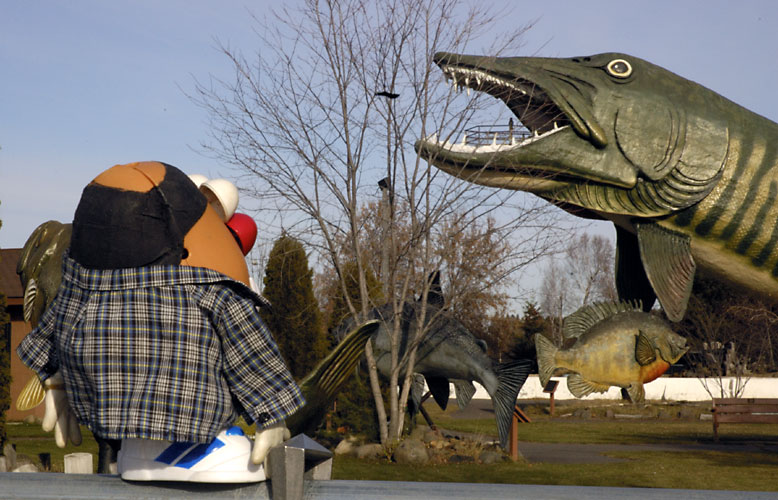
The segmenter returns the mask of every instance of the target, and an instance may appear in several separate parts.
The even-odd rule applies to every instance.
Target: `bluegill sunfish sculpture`
[[[544,387],[552,375],[567,374],[567,387],[574,396],[580,398],[595,392],[605,392],[613,385],[626,389],[632,402],[642,402],[645,396],[644,384],[652,381],[661,375],[687,352],[686,339],[672,331],[667,322],[655,315],[643,312],[639,306],[626,303],[599,303],[584,307],[564,319],[563,337],[573,345],[559,349],[546,337],[540,334],[535,336],[540,382]]]
[[[621,300],[640,300],[647,312],[657,297],[669,319],[678,322],[684,316],[696,269],[774,304],[778,297],[778,124],[740,106],[702,86],[637,57],[616,53],[570,58],[486,57],[439,53],[433,59],[456,87],[468,87],[502,100],[530,133],[526,136],[485,143],[443,140],[439,134],[415,143],[420,155],[445,172],[478,184],[531,192],[578,216],[610,220],[617,228],[617,286]]]

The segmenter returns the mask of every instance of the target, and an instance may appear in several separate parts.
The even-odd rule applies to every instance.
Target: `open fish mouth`
[[[442,63],[441,68],[447,80],[452,82],[454,91],[458,91],[461,85],[470,95],[470,89],[485,93],[502,100],[526,129],[527,134],[523,136],[521,141],[513,141],[512,146],[521,146],[522,142],[533,142],[543,135],[557,132],[562,128],[570,126],[570,122],[561,108],[551,99],[546,91],[534,82],[521,78],[507,77],[478,68]]]
[[[455,92],[466,91],[469,96],[472,90],[488,94],[503,101],[523,127],[517,127],[513,130],[475,127],[461,132],[459,142],[438,141],[437,133],[427,138],[426,142],[446,149],[452,152],[472,155],[476,154],[502,152],[520,148],[570,127],[571,123],[566,114],[554,101],[545,90],[536,83],[526,79],[491,72],[481,68],[460,64],[448,63],[437,61],[447,81]]]
[[[455,92],[466,91],[469,96],[472,90],[485,93],[504,102],[521,126],[507,130],[490,127],[474,127],[461,132],[457,142],[438,139],[438,135],[434,134],[418,142],[417,149],[439,166],[445,168],[441,163],[450,163],[461,167],[468,163],[472,166],[484,165],[489,160],[478,156],[514,152],[556,134],[572,129],[579,138],[588,141],[597,148],[606,147],[608,140],[591,112],[591,98],[592,86],[563,72],[528,64],[522,65],[514,61],[522,58],[510,60],[442,53],[437,53],[434,59]],[[435,161],[433,157],[440,154],[446,157]]]

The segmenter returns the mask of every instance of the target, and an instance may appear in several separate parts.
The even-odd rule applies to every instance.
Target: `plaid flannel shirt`
[[[260,298],[246,287],[210,269],[181,266],[160,266],[107,270],[86,269],[65,255],[61,290],[41,319],[38,327],[25,337],[17,350],[19,357],[44,380],[58,371],[62,371],[70,404],[80,422],[102,437],[112,439],[139,438],[206,443],[241,414],[260,429],[283,420],[305,403],[282,359],[275,342],[259,315]]]

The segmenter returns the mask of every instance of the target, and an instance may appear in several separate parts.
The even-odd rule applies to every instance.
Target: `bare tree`
[[[472,49],[481,36],[488,35],[499,15],[479,2],[451,0],[395,0],[379,4],[365,0],[304,0],[298,9],[285,8],[264,24],[257,19],[260,50],[250,57],[223,45],[222,50],[234,65],[234,78],[198,82],[194,99],[209,113],[213,140],[202,146],[217,159],[233,167],[250,195],[262,205],[259,215],[265,225],[276,224],[312,248],[334,268],[347,299],[343,257],[366,255],[366,229],[359,209],[382,191],[380,238],[382,263],[378,270],[396,314],[415,292],[425,297],[429,290],[428,275],[445,264],[445,258],[433,249],[444,233],[442,221],[458,218],[457,230],[465,234],[472,221],[494,214],[493,237],[505,240],[515,233],[520,240],[503,264],[503,280],[514,269],[537,259],[554,243],[546,206],[522,194],[474,187],[433,170],[413,152],[412,143],[433,128],[454,130],[484,109],[485,100],[477,96],[460,106],[461,98],[443,89],[444,78],[431,61],[437,50],[464,51]],[[371,384],[376,400],[382,444],[389,445],[400,436],[417,346],[431,320],[422,311],[411,348],[401,360],[398,355],[399,331],[393,332],[390,385],[402,387],[400,394],[389,390],[389,412],[384,408],[370,343],[366,350]],[[366,259],[356,258],[362,300],[348,305],[354,317],[366,317],[370,304],[365,275]],[[523,27],[480,50],[493,54],[517,49]],[[484,286],[478,273],[466,277],[453,266],[448,275],[462,277],[461,288]]]
[[[556,341],[561,341],[561,326],[563,317],[588,304],[599,301],[614,301],[618,299],[615,287],[613,259],[613,244],[601,235],[591,235],[584,233],[571,240],[563,253],[553,258],[546,269],[540,291],[540,304],[545,314],[552,319],[552,334]]]

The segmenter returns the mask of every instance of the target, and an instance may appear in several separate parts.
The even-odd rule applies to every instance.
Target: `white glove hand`
[[[284,422],[279,422],[261,430],[257,430],[255,434],[254,444],[252,450],[251,459],[254,464],[264,464],[267,475],[268,469],[266,459],[271,448],[279,445],[291,437],[290,431],[285,426]]]
[[[68,439],[76,446],[81,444],[82,438],[77,421],[68,403],[64,385],[64,379],[59,371],[45,381],[43,385],[46,390],[44,398],[45,408],[44,418],[42,422],[42,427],[44,431],[49,432],[53,429],[55,434],[55,441],[58,447],[63,448],[66,446]]]

